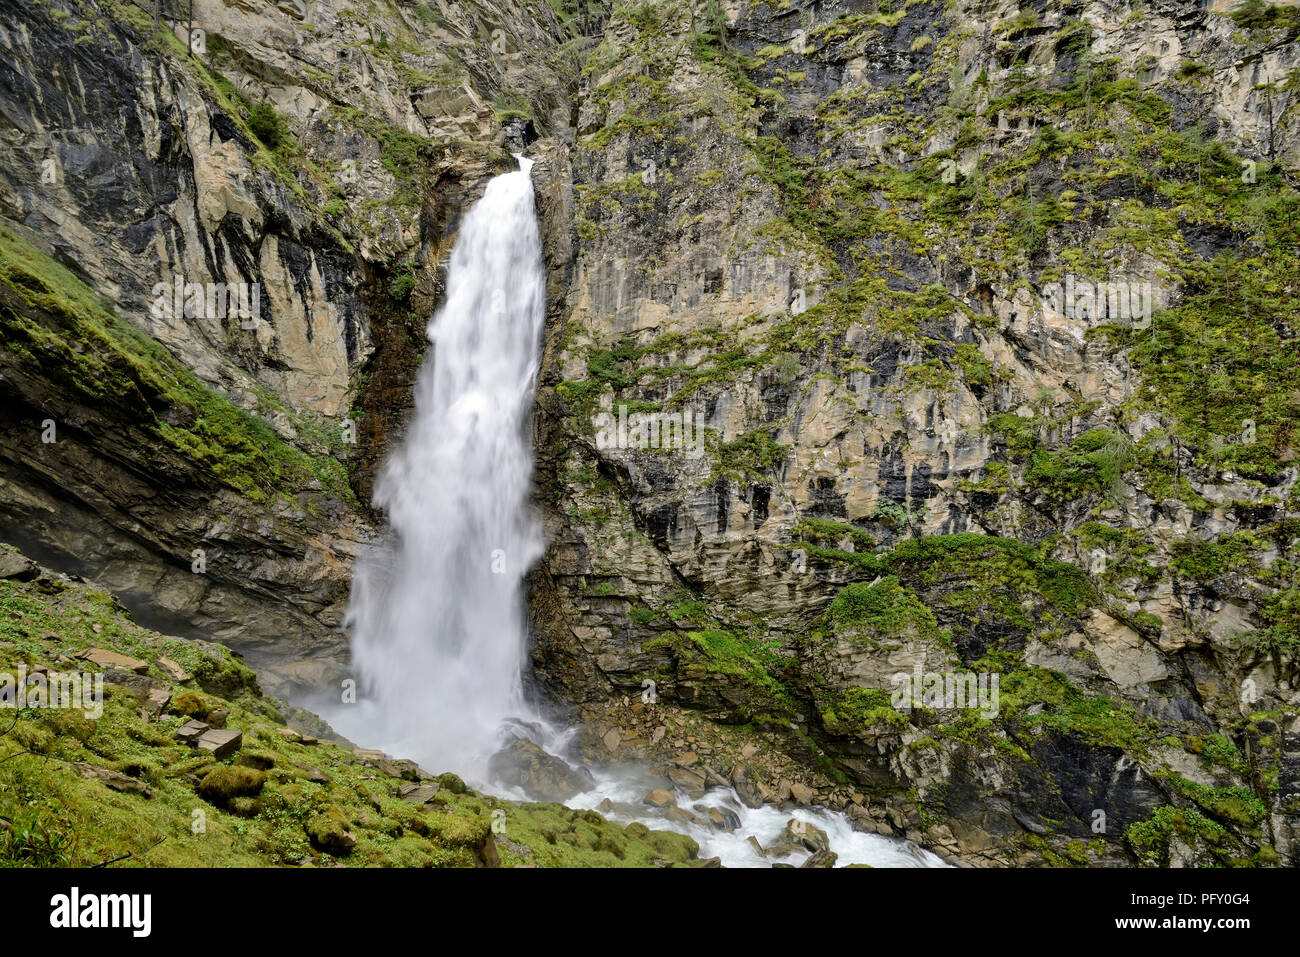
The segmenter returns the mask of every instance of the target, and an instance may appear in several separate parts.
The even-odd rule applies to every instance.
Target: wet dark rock
[[[573,767],[561,759],[547,753],[534,743],[523,738],[517,738],[491,758],[488,768],[489,775],[502,785],[519,788],[535,800],[563,802],[593,787],[595,782],[588,770]]]

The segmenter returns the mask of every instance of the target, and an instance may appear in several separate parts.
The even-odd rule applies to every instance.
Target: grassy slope
[[[633,825],[623,828],[594,814],[549,804],[519,804],[468,791],[453,774],[444,774],[434,803],[421,809],[394,796],[400,780],[332,742],[308,746],[285,737],[276,703],[260,695],[254,674],[224,647],[165,636],[141,628],[104,592],[45,573],[31,582],[0,579],[0,672],[15,674],[19,663],[72,672],[86,663],[55,660],[90,647],[106,648],[150,662],[149,676],[172,687],[171,711],[228,708],[228,726],[243,731],[242,751],[220,762],[173,741],[173,732],[187,719],[178,712],[143,721],[136,695],[122,687],[107,686],[102,718],[85,718],[80,711],[0,708],[0,773],[0,866],[63,865],[88,866],[132,854],[117,866],[261,866],[340,862],[350,866],[474,866],[481,861],[496,809],[504,810],[504,828],[494,839],[503,866],[643,866],[691,863],[698,848],[689,838]],[[242,754],[270,764],[257,795],[211,800],[204,798],[224,776],[261,777],[238,763]],[[152,796],[119,792],[77,774],[73,761],[118,771],[146,784]],[[351,833],[357,841],[351,852],[337,857],[315,848],[306,831],[323,826]],[[172,682],[155,662],[165,654],[196,677],[182,685]],[[314,783],[305,767],[325,772],[333,780]],[[193,834],[197,811],[203,812],[205,832]]]

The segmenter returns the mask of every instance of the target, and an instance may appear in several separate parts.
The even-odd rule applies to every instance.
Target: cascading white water
[[[522,577],[543,552],[540,525],[528,502],[532,467],[529,428],[544,315],[544,275],[528,160],[520,157],[521,170],[494,178],[465,219],[450,261],[446,301],[427,327],[435,352],[419,371],[415,414],[401,448],[386,462],[375,488],[374,503],[386,511],[395,536],[391,544],[370,551],[358,561],[347,619],[362,692],[357,703],[320,709],[338,730],[355,741],[418,762],[429,771],[454,770],[476,786],[526,800],[528,795],[490,781],[487,766],[508,727],[527,728],[545,750],[561,753],[574,729],[554,729],[528,708],[522,693],[522,672],[527,648]],[[712,792],[709,803],[727,807],[742,825],[731,833],[655,816],[639,802],[647,787],[640,774],[600,771],[591,790],[573,797],[572,806],[593,808],[608,797],[620,804],[612,818],[690,834],[699,841],[703,856],[719,855],[726,866],[770,865],[745,839],[777,840],[790,813],[773,808],[747,809],[729,788]],[[800,809],[795,816],[828,832],[843,864],[941,866],[937,857],[900,841],[854,832],[846,816],[821,809]]]
[[[446,300],[427,328],[435,352],[419,371],[414,414],[402,448],[386,462],[375,486],[374,500],[388,515],[396,540],[364,556],[357,566],[348,613],[354,663],[361,685],[360,701],[329,716],[344,735],[416,760],[434,771],[452,770],[479,781],[505,721],[524,712],[521,678],[526,642],[522,577],[542,552],[541,525],[528,504],[532,465],[529,429],[545,308],[543,263],[528,160],[520,157],[521,170],[495,177],[464,220],[450,260]]]

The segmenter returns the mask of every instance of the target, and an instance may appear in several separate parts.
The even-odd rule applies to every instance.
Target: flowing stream
[[[388,513],[392,541],[358,560],[348,614],[354,661],[362,690],[356,703],[330,709],[325,716],[347,738],[417,762],[431,771],[454,770],[476,787],[507,797],[526,797],[490,781],[487,762],[508,738],[508,728],[532,727],[540,747],[561,755],[570,730],[554,728],[530,706],[523,693],[522,676],[527,650],[524,575],[544,550],[539,518],[528,502],[532,470],[531,419],[545,310],[545,281],[529,160],[519,157],[521,169],[494,178],[463,222],[450,262],[445,303],[428,325],[433,354],[420,369],[414,414],[401,447],[386,462],[375,487],[374,503]],[[840,863],[937,867],[939,858],[903,841],[855,832],[844,815],[821,809],[748,809],[730,789],[714,788],[703,803],[734,813],[742,825],[732,833],[660,817],[640,802],[651,785],[635,772],[595,771],[595,787],[568,802],[574,807],[595,808],[608,799],[604,813],[616,820],[687,832],[701,844],[701,857],[720,856],[726,866],[770,866],[745,839],[752,834],[767,847],[793,815],[827,832]],[[800,851],[784,859],[797,865],[808,853]],[[679,792],[682,808],[696,803]]]

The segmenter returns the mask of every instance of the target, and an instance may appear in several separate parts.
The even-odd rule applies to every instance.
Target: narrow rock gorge
[[[371,499],[382,461],[402,443],[460,225],[491,179],[531,159],[547,305],[533,419],[533,494],[546,552],[528,571],[528,690],[547,712],[577,728],[568,769],[529,743],[517,784],[537,800],[566,801],[592,778],[634,764],[658,776],[677,813],[671,788],[695,798],[730,787],[748,809],[833,811],[858,833],[911,843],[956,866],[1295,866],[1300,850],[1300,581],[1297,577],[1300,229],[1300,12],[1288,5],[1113,0],[619,0],[37,0],[0,9],[0,415],[0,669],[56,669],[98,646],[125,656],[100,732],[66,722],[29,731],[20,745],[100,769],[42,785],[18,761],[0,761],[0,822],[15,819],[19,791],[60,787],[69,813],[88,819],[101,790],[119,817],[141,787],[264,827],[253,850],[228,840],[187,857],[174,841],[158,864],[285,863],[326,859],[372,864],[698,864],[693,841],[582,811],[506,800],[466,787],[463,767],[423,768],[339,739],[312,714],[355,688],[345,615],[357,557],[392,534]],[[188,720],[245,735],[243,758],[197,757],[168,735]],[[791,820],[780,841],[825,864],[836,850]],[[488,828],[500,808],[513,829],[495,845]],[[280,816],[296,805],[311,811],[284,836]],[[396,790],[368,797],[375,768]],[[0,859],[23,859],[1,828]],[[493,562],[494,541],[465,562]]]

